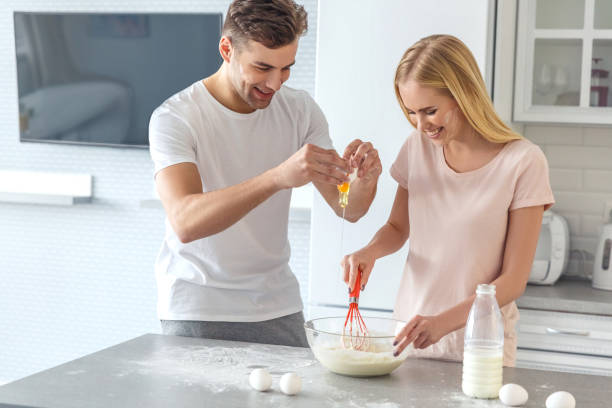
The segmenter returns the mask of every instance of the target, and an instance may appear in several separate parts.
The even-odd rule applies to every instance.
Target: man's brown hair
[[[274,49],[287,45],[306,32],[307,28],[307,13],[303,6],[297,4],[292,0],[235,0],[229,5],[223,28],[222,34],[230,38],[234,47],[241,48],[250,40],[260,43],[266,47]]]

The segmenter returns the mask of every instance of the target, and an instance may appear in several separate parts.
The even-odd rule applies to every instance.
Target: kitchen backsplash
[[[542,148],[549,162],[551,183],[557,204],[551,209],[567,219],[570,230],[570,240],[571,252],[567,275],[592,276],[593,260],[599,237],[601,224],[609,221],[603,216],[607,204],[612,206],[612,128],[565,125],[530,125],[524,127],[524,135]]]

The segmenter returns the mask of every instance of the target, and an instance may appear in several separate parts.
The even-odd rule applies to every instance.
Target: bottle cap
[[[477,296],[479,294],[495,294],[496,290],[496,289],[495,285],[489,284],[479,284],[477,287],[476,292]]]

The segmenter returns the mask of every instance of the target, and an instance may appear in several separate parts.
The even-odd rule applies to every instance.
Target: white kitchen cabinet
[[[612,2],[608,0],[521,0],[518,7],[514,106],[513,120],[519,122],[612,124],[612,99],[610,74],[612,70]]]
[[[517,367],[574,372],[612,376],[612,316],[593,315],[577,313],[565,313],[526,309],[520,309],[520,317],[517,327],[518,344],[517,361]]]
[[[567,372],[578,374],[612,376],[612,359],[603,357],[581,355],[537,350],[524,349],[518,348],[517,355],[516,367],[541,370]]]

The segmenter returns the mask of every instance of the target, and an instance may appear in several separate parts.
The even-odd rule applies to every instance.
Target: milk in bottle
[[[469,313],[465,331],[462,389],[467,396],[478,398],[497,398],[502,385],[504,328],[502,316],[495,295],[495,285],[480,284],[477,288],[476,297]]]

